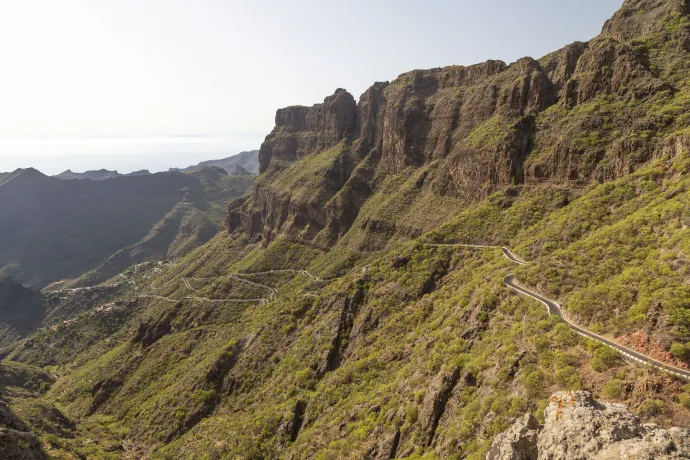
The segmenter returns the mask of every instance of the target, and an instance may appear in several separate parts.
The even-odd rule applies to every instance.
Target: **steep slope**
[[[4,355],[3,349],[17,340],[40,326],[44,313],[44,302],[43,297],[39,292],[26,288],[15,282],[10,278],[0,279],[0,355]]]
[[[111,255],[146,238],[155,226],[173,212],[177,217],[177,222],[162,229],[171,233],[186,229],[186,234],[168,234],[162,236],[151,257],[183,252],[208,239],[215,233],[222,218],[219,207],[234,197],[241,195],[250,187],[251,178],[230,178],[222,171],[208,168],[193,174],[170,173],[132,177],[120,177],[102,181],[65,181],[47,177],[35,170],[19,170],[6,176],[0,186],[0,273],[13,276],[26,284],[41,287],[58,280],[76,277],[104,263]],[[107,277],[124,269],[123,263],[138,262],[149,259],[148,253],[137,257],[126,258],[116,264]]]
[[[280,237],[262,248],[260,244],[247,245],[246,237],[220,235],[159,275],[141,270],[133,279],[140,290],[121,298],[135,298],[132,320],[90,349],[80,345],[95,323],[85,317],[55,333],[42,332],[10,357],[36,364],[79,364],[65,372],[46,397],[66,408],[69,415],[86,423],[106,414],[131,429],[126,439],[132,456],[151,455],[155,458],[194,457],[203,454],[257,458],[402,458],[425,454],[430,458],[483,458],[494,437],[527,411],[540,415],[552,391],[585,389],[605,398],[626,402],[643,420],[685,427],[690,419],[690,394],[686,382],[624,361],[614,351],[579,337],[536,302],[514,294],[502,284],[509,272],[531,286],[530,273],[543,273],[548,281],[534,285],[559,286],[552,267],[578,267],[570,253],[579,254],[586,242],[625,270],[632,265],[639,286],[626,279],[620,286],[631,286],[650,307],[650,321],[639,317],[640,306],[625,298],[613,307],[600,299],[592,302],[610,329],[599,331],[618,341],[615,328],[632,313],[626,330],[646,326],[653,344],[683,343],[686,269],[688,232],[677,204],[690,199],[690,151],[668,162],[658,161],[615,183],[576,189],[548,184],[507,189],[481,201],[435,231],[343,272],[338,279],[324,279],[329,267],[338,263],[338,249],[323,253]],[[455,242],[514,244],[529,263],[522,268],[504,257],[500,250],[453,246]],[[647,255],[615,256],[629,245],[620,229],[632,223],[646,239],[634,242]],[[564,247],[532,258],[527,248],[534,239],[545,248]],[[605,275],[611,266],[601,264],[601,273],[592,268],[599,260],[586,253],[594,278]],[[79,357],[55,356],[54,349],[81,350]],[[689,367],[666,352],[664,359]],[[661,189],[680,192],[669,200]],[[655,228],[665,233],[649,239]],[[642,223],[636,220],[645,215],[652,219]],[[233,299],[261,299],[249,303]],[[278,290],[274,301],[269,288]]]
[[[226,203],[235,197],[242,196],[249,191],[254,180],[254,175],[228,176],[221,168],[211,167],[203,167],[184,173],[200,182],[204,189],[204,195],[196,198],[191,197],[178,203],[139,241],[118,251],[107,259],[103,264],[81,276],[75,282],[63,283],[63,287],[96,285],[116,275],[130,266],[152,260],[172,260],[178,258],[211,239],[219,230],[226,214]]]
[[[53,380],[49,375],[38,369],[14,363],[3,363],[0,367],[0,449],[4,458],[11,459],[42,460],[50,458],[46,453],[40,440],[33,432],[39,425],[41,431],[46,429],[57,428],[62,420],[67,420],[56,409],[41,403],[36,403],[37,398],[49,387]],[[64,430],[62,434],[69,434],[69,430]]]
[[[22,340],[6,359],[54,368],[58,379],[40,401],[58,406],[77,424],[73,437],[59,436],[62,453],[85,454],[87,438],[89,453],[106,454],[114,439],[122,445],[121,457],[180,458],[484,458],[496,436],[529,411],[542,423],[550,395],[557,390],[589,390],[598,397],[625,402],[642,421],[686,427],[690,420],[690,389],[686,381],[627,361],[613,349],[580,336],[539,303],[507,289],[502,280],[511,273],[525,286],[559,300],[571,322],[679,367],[690,368],[690,260],[688,208],[690,204],[690,74],[688,2],[676,0],[628,1],[592,42],[573,44],[538,61],[528,57],[510,65],[494,61],[476,66],[413,71],[388,84],[375,84],[358,101],[341,89],[318,106],[281,109],[259,155],[261,172],[250,195],[230,203],[225,231],[172,265],[145,265],[127,274],[115,291],[78,291],[79,300],[61,299],[53,311],[57,327],[44,327]],[[499,247],[508,246],[528,264],[517,265]]]
[[[237,229],[268,241],[278,234],[328,247],[357,226],[375,241],[376,234],[418,236],[469,202],[480,199],[505,185],[542,182],[579,184],[596,183],[628,174],[669,147],[666,137],[687,128],[688,95],[687,76],[688,23],[685,2],[629,2],[605,27],[601,35],[587,43],[576,43],[537,61],[528,57],[509,65],[495,60],[469,67],[453,67],[410,72],[389,83],[377,83],[362,95],[358,103],[343,89],[313,108],[293,107],[277,111],[275,128],[263,144],[259,156],[262,175],[250,199],[233,204],[227,224],[231,232]]]

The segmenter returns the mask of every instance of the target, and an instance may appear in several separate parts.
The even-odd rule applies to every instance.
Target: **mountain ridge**
[[[225,170],[228,174],[233,175],[235,171],[235,167],[239,166],[245,169],[250,173],[254,174],[258,173],[258,162],[256,158],[258,151],[245,151],[223,159],[202,161],[196,165],[183,168],[170,168],[167,172],[187,172],[204,167],[220,167]],[[86,171],[82,173],[76,173],[69,169],[59,174],[51,176],[63,180],[83,180],[88,179],[97,181],[110,179],[125,176],[131,176],[152,175],[148,170],[134,171],[126,174],[122,174],[117,171],[104,169]]]
[[[253,150],[251,151],[245,151],[224,159],[203,161],[193,166],[182,169],[182,171],[191,171],[191,170],[206,166],[213,166],[222,168],[230,175],[235,174],[235,168],[238,166],[244,169],[251,174],[258,174],[259,170],[258,157],[258,150]]]
[[[539,60],[523,58],[510,65],[497,60],[466,67],[459,66],[406,72],[392,82],[377,83],[363,93],[358,102],[342,88],[312,108],[298,106],[277,110],[275,127],[262,146],[259,155],[262,176],[249,200],[233,203],[227,222],[228,229],[245,231],[268,242],[274,233],[313,240],[317,244],[327,247],[347,232],[358,216],[360,205],[375,193],[382,177],[439,161],[433,171],[427,171],[418,188],[425,194],[463,201],[481,199],[502,186],[545,181],[579,184],[595,183],[618,178],[671,148],[674,141],[664,142],[636,136],[637,125],[660,132],[674,132],[667,120],[655,120],[635,109],[625,113],[635,121],[607,113],[611,127],[601,133],[587,127],[603,116],[594,112],[571,115],[576,108],[595,106],[601,98],[612,97],[615,104],[623,105],[643,100],[669,99],[678,93],[673,72],[661,76],[662,66],[652,65],[646,48],[617,41],[614,36],[649,38],[676,42],[679,57],[690,49],[688,26],[680,23],[672,32],[665,31],[664,21],[688,7],[686,2],[674,1],[658,3],[652,0],[627,3],[604,27],[602,34],[589,42],[572,44]],[[332,148],[329,164],[312,173],[333,176],[319,186],[323,193],[305,200],[275,187],[274,178],[295,162]],[[289,184],[293,189],[309,182],[295,170],[296,180]],[[537,118],[556,127],[550,130],[536,125]]]

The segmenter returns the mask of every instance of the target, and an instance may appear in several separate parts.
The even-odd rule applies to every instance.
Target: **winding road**
[[[621,345],[576,325],[565,318],[560,304],[533,291],[519,285],[514,275],[510,274],[505,277],[503,281],[506,286],[519,294],[530,297],[545,305],[550,316],[557,316],[579,335],[599,342],[618,351],[623,357],[636,363],[654,368],[671,375],[690,381],[690,371],[672,366]],[[284,269],[250,273],[237,273],[211,278],[181,278],[182,282],[186,288],[194,292],[199,292],[188,281],[193,280],[206,281],[226,277],[244,283],[265,289],[270,292],[269,298],[243,299],[239,298],[217,299],[211,299],[204,297],[187,296],[183,299],[173,299],[153,294],[138,296],[142,298],[151,298],[171,302],[178,302],[182,300],[187,300],[216,303],[233,302],[259,302],[267,304],[276,299],[277,290],[269,286],[243,278],[249,276],[276,273],[295,273],[304,275],[314,282],[324,282],[321,278],[304,270]],[[500,249],[504,257],[518,265],[526,265],[527,262],[512,252],[509,248],[502,246],[444,243],[423,243],[427,246],[436,247],[459,247],[475,249]],[[135,291],[137,287],[136,282],[121,274],[120,276],[126,281],[110,286],[116,286],[128,283],[133,284]],[[69,294],[93,288],[77,288],[61,291],[51,291],[61,293],[65,291]],[[317,296],[313,291],[304,295]]]
[[[537,293],[521,286],[517,283],[514,275],[510,274],[503,279],[506,286],[522,295],[530,297],[540,302],[547,307],[549,315],[559,317],[572,329],[581,336],[597,341],[617,351],[626,358],[636,363],[654,368],[671,375],[690,381],[690,371],[682,369],[669,365],[650,357],[614,342],[601,336],[576,325],[563,317],[562,308],[560,304]],[[523,265],[527,263],[523,260],[516,256],[508,248],[502,248],[504,255],[512,261],[518,264]]]
[[[312,274],[305,270],[285,269],[281,270],[271,270],[262,272],[244,273],[235,273],[222,276],[207,278],[189,278],[183,277],[181,281],[187,289],[196,292],[200,291],[191,285],[190,281],[210,281],[222,278],[228,278],[257,287],[265,289],[269,291],[269,298],[258,298],[250,299],[238,298],[216,299],[210,299],[206,297],[188,296],[183,299],[178,300],[156,295],[145,295],[139,297],[146,298],[151,298],[171,302],[177,302],[181,300],[187,300],[209,302],[213,303],[236,302],[251,302],[249,303],[260,302],[266,305],[277,298],[277,290],[273,287],[243,278],[248,276],[277,273],[293,273],[305,275],[313,282],[322,282],[323,280],[317,276]],[[130,281],[136,288],[136,283]],[[156,290],[152,283],[151,288]],[[315,294],[309,293],[309,295],[315,296]]]
[[[530,297],[540,302],[547,307],[549,315],[554,316],[558,316],[566,324],[577,333],[582,336],[599,342],[617,351],[624,357],[638,364],[654,368],[671,375],[690,381],[690,371],[672,366],[621,345],[576,325],[564,318],[561,305],[554,301],[519,285],[515,279],[514,275],[510,274],[504,278],[504,284],[511,289],[522,295]],[[426,245],[434,247],[459,247],[481,249],[501,249],[502,254],[513,263],[526,266],[527,262],[512,252],[509,248],[501,246],[478,245],[468,244],[457,244],[425,243]]]
[[[511,261],[519,265],[525,265],[528,263],[513,253],[509,248],[500,246],[483,245],[463,244],[449,243],[445,244],[437,243],[425,243],[425,245],[435,247],[460,247],[474,249],[501,249],[503,255]]]

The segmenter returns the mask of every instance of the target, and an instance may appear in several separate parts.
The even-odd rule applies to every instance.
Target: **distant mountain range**
[[[106,180],[62,180],[47,176],[34,169],[23,169],[0,175],[0,277],[11,276],[26,285],[41,288],[57,281],[81,277],[80,283],[102,282],[122,271],[131,264],[180,256],[211,238],[220,229],[228,201],[248,192],[254,179],[254,175],[230,177],[223,169],[215,167],[201,167],[185,173],[169,172],[145,175],[116,176]]]
[[[180,171],[185,172],[204,167],[214,166],[222,168],[230,175],[237,175],[242,174],[242,170],[252,174],[258,174],[259,170],[258,150],[251,151],[243,152],[228,158],[217,160],[212,160],[204,161],[194,166],[192,166],[182,169],[171,168],[171,171]],[[237,169],[238,165],[241,169]]]
[[[75,173],[68,169],[60,174],[52,176],[59,179],[68,180],[76,179],[79,180],[91,179],[89,180],[104,180],[124,176],[138,176],[151,175],[151,173],[147,170],[138,171],[127,174],[121,174],[116,171],[112,171],[104,169],[91,171],[87,171],[83,173]]]
[[[240,153],[224,159],[204,161],[196,165],[185,168],[170,168],[169,172],[186,172],[205,167],[218,167],[226,171],[230,175],[258,174],[259,169],[258,154],[258,150],[254,150]],[[104,169],[87,171],[82,173],[76,173],[68,170],[54,176],[55,178],[65,180],[84,180],[89,179],[94,181],[98,181],[126,176],[144,176],[152,174],[147,170],[141,170],[126,174],[122,174],[117,171],[113,171]],[[3,175],[0,172],[0,181]]]

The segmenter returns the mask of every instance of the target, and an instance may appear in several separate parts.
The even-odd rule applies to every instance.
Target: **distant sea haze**
[[[0,138],[0,172],[9,172],[19,168],[33,167],[48,175],[54,175],[69,169],[75,172],[102,169],[116,170],[123,173],[146,169],[152,172],[166,171],[170,168],[182,168],[207,160],[225,158],[244,151],[257,150],[263,140],[263,136],[253,135],[233,137],[203,136],[134,137],[35,138]]]

